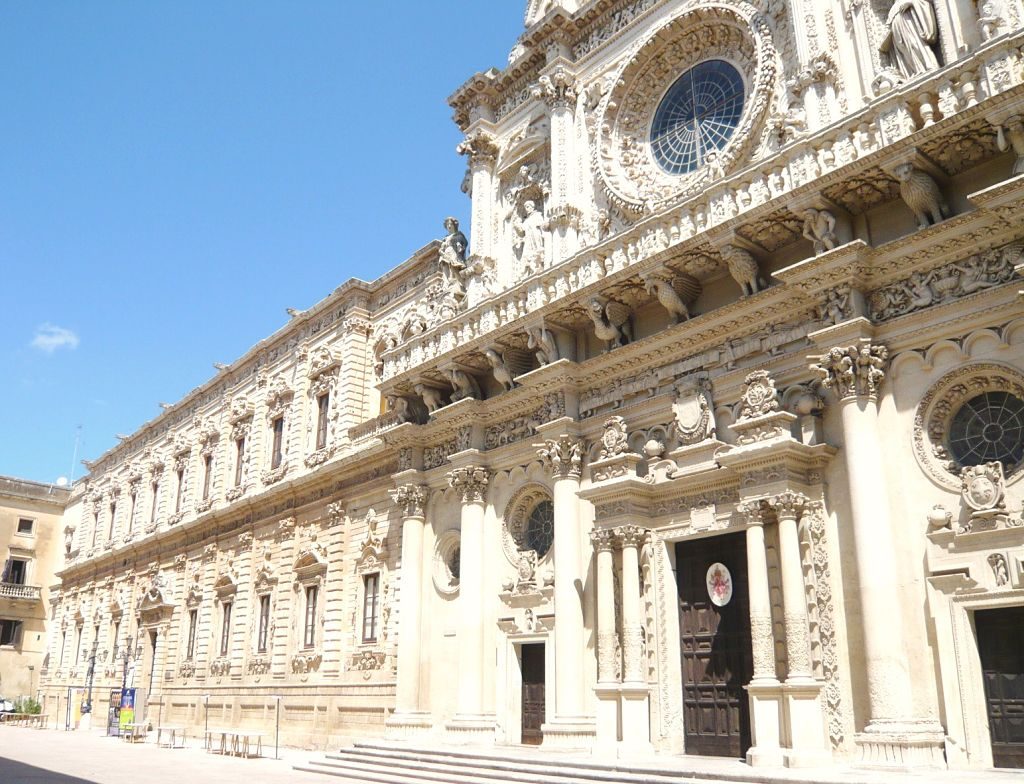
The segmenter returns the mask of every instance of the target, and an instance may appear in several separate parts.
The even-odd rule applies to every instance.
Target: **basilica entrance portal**
[[[540,745],[543,739],[541,728],[545,720],[546,701],[545,666],[545,647],[543,643],[521,645],[522,687],[522,743],[529,745]]]
[[[747,697],[743,688],[752,678],[752,655],[747,594],[746,542],[742,533],[680,543],[676,545],[677,578],[680,601],[680,621],[684,717],[685,749],[687,754],[741,757],[750,745],[750,723]]]
[[[982,668],[994,766],[1008,768],[1024,768],[1024,606],[1004,609],[977,611],[975,615],[975,625]]]

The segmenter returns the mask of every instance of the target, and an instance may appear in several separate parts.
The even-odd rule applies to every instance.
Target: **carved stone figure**
[[[914,213],[918,221],[919,228],[924,229],[941,221],[950,214],[949,206],[934,179],[927,173],[917,168],[913,164],[905,163],[895,168],[895,173],[900,183],[901,198]]]
[[[429,414],[444,406],[443,395],[440,389],[421,383],[417,383],[414,387],[415,391],[422,399]]]
[[[453,388],[452,401],[456,402],[463,399],[468,398],[482,399],[482,394],[478,383],[475,378],[468,373],[458,368],[451,368],[447,372]]]
[[[659,302],[675,319],[677,323],[690,318],[689,305],[693,304],[700,295],[702,288],[699,280],[690,275],[674,275],[659,270],[641,274],[645,289],[648,293],[656,296]]]
[[[441,247],[439,251],[439,260],[446,290],[460,299],[465,296],[465,288],[463,280],[467,268],[466,259],[466,253],[468,246],[468,241],[464,233],[459,230],[459,221],[453,217],[448,217],[443,223],[448,233],[441,243]]]
[[[988,41],[1000,34],[1000,28],[1006,24],[1005,20],[999,13],[999,9],[997,3],[992,0],[985,0],[984,2],[980,2],[978,8],[979,13],[978,26],[982,41]]]
[[[518,212],[513,210],[512,216],[515,238],[514,247],[519,256],[525,274],[531,274],[543,268],[545,257],[545,241],[546,219],[533,200],[527,200],[523,205],[523,214],[521,218]]]
[[[716,431],[712,399],[712,385],[710,379],[704,376],[684,378],[677,382],[675,399],[673,404],[674,428],[677,437],[683,445],[695,444],[715,437]]]
[[[599,339],[605,341],[607,350],[616,347],[620,347],[632,340],[632,327],[630,323],[630,309],[623,303],[602,297],[594,296],[586,304],[586,312],[593,322],[595,334]]]
[[[1014,116],[998,127],[997,134],[997,144],[1000,151],[1005,152],[1012,148],[1017,156],[1012,172],[1014,176],[1024,174],[1024,117]]]
[[[931,0],[896,0],[891,7],[886,22],[890,31],[882,45],[882,52],[889,52],[895,65],[904,78],[910,79],[938,68],[938,62],[933,48],[937,41],[938,33],[935,11]]]
[[[829,210],[809,208],[804,211],[803,236],[812,242],[816,256],[820,255],[837,247],[837,240],[835,232],[836,224],[836,218]]]
[[[1009,574],[1005,556],[1000,553],[994,553],[988,556],[987,561],[992,569],[996,587],[1002,587],[1009,584]]]
[[[409,400],[401,396],[390,395],[386,397],[390,410],[394,411],[400,423],[404,423],[413,421],[413,416],[410,410],[410,404]]]
[[[627,430],[624,419],[618,415],[606,420],[602,436],[600,456],[602,460],[615,457],[628,451]]]
[[[1005,490],[1005,483],[1002,464],[997,461],[964,468],[961,475],[963,501],[975,513],[971,516],[983,515],[988,516],[1005,513],[1005,505],[1003,501]]]
[[[728,266],[731,276],[740,286],[745,297],[761,291],[764,285],[760,275],[758,264],[752,255],[744,249],[733,246],[725,246],[721,252]]]
[[[743,390],[738,409],[737,421],[740,421],[769,414],[779,409],[778,395],[774,381],[767,371],[759,370],[751,373],[745,378]]]
[[[519,351],[507,350],[500,354],[494,348],[486,348],[483,353],[491,366],[494,377],[502,386],[506,392],[516,387],[515,377],[529,369],[525,362],[515,356]]]
[[[527,328],[528,340],[528,348],[534,350],[537,361],[542,366],[558,361],[560,354],[554,334],[542,326]]]
[[[827,292],[825,301],[819,308],[820,319],[827,323],[836,325],[847,319],[850,305],[850,291],[848,287],[840,287]]]

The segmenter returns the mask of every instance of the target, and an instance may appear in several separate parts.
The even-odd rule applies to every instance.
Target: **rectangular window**
[[[111,662],[118,656],[118,645],[120,626],[121,625],[120,621],[115,621],[112,628],[111,643]]]
[[[379,598],[379,573],[374,573],[365,576],[364,581],[363,631],[362,638],[364,643],[377,642],[377,621]]]
[[[209,498],[211,485],[212,471],[213,457],[212,453],[204,456],[204,469],[203,492],[202,500],[206,500]]]
[[[176,514],[180,512],[183,498],[184,480],[185,470],[182,468],[176,472],[176,477],[177,481],[176,486],[175,509]]]
[[[328,420],[328,415],[330,399],[329,393],[324,393],[317,398],[318,414],[316,436],[316,449],[320,450],[325,448],[327,444]]]
[[[276,417],[272,423],[272,434],[273,432],[272,442],[271,468],[275,469],[280,466],[282,459],[282,447],[284,424],[284,417]]]
[[[32,535],[33,531],[33,520],[23,518],[18,521],[17,533],[23,535]]]
[[[153,481],[151,485],[152,494],[151,497],[150,524],[155,523],[157,515],[159,490],[159,481]]]
[[[83,627],[80,625],[76,625],[75,636],[75,658],[74,665],[76,666],[79,664],[81,651],[81,644]]]
[[[137,493],[133,491],[129,495],[130,501],[129,515],[127,523],[127,532],[130,534],[133,528],[134,520],[137,504]]]
[[[310,586],[306,588],[306,604],[305,613],[304,636],[303,644],[305,648],[311,648],[315,646],[316,640],[316,616],[318,593],[318,586]]]
[[[99,521],[99,513],[95,512],[93,516],[92,544],[92,547],[95,548],[98,539]]]
[[[222,629],[220,651],[220,656],[224,657],[228,655],[230,640],[230,634],[232,602],[225,602],[222,606]]]
[[[189,628],[187,640],[186,659],[193,660],[195,649],[195,643],[197,624],[197,610],[193,609],[189,611]]]
[[[112,502],[109,507],[109,518],[108,541],[113,540],[115,526],[116,514],[116,502]]]
[[[67,630],[62,631],[61,644],[60,654],[59,661],[59,667],[63,667],[66,647]]]
[[[264,594],[259,597],[260,606],[257,645],[257,653],[265,653],[267,650],[267,643],[270,615],[270,594]]]
[[[19,642],[21,627],[21,621],[4,619],[0,621],[0,646],[16,646]]]
[[[100,625],[94,625],[94,634],[92,646],[92,655],[96,655],[96,653],[99,649]]]
[[[236,440],[236,459],[234,483],[236,487],[240,486],[242,483],[246,441],[244,436]]]
[[[28,562],[27,560],[15,558],[9,558],[5,565],[0,582],[8,584],[19,585],[25,585],[27,580]]]

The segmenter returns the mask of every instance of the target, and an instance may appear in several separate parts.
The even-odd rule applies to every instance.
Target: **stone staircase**
[[[753,769],[736,760],[670,757],[633,763],[618,759],[600,760],[591,756],[542,751],[520,747],[512,747],[499,750],[439,746],[431,748],[378,742],[360,742],[350,748],[295,766],[296,770],[324,774],[352,784],[669,784],[710,784],[714,782],[734,782],[738,784],[777,784],[781,782],[835,784],[876,784],[883,778],[831,771],[822,776],[821,772]]]

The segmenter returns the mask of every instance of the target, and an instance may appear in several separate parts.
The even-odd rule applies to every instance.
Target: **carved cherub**
[[[632,327],[630,323],[630,309],[623,303],[594,295],[586,304],[586,312],[593,322],[595,335],[601,340],[605,341],[607,350],[625,345],[632,339]]]
[[[932,224],[937,224],[950,214],[949,206],[933,177],[910,163],[904,163],[895,168],[895,173],[899,181],[901,198],[915,214],[920,229],[928,228]]]
[[[812,242],[816,256],[820,255],[837,247],[837,240],[835,232],[836,224],[836,218],[829,210],[809,208],[804,211],[803,236]]]
[[[427,411],[431,413],[444,406],[442,391],[437,388],[421,383],[417,383],[414,387],[415,391],[422,399],[427,409]]]

